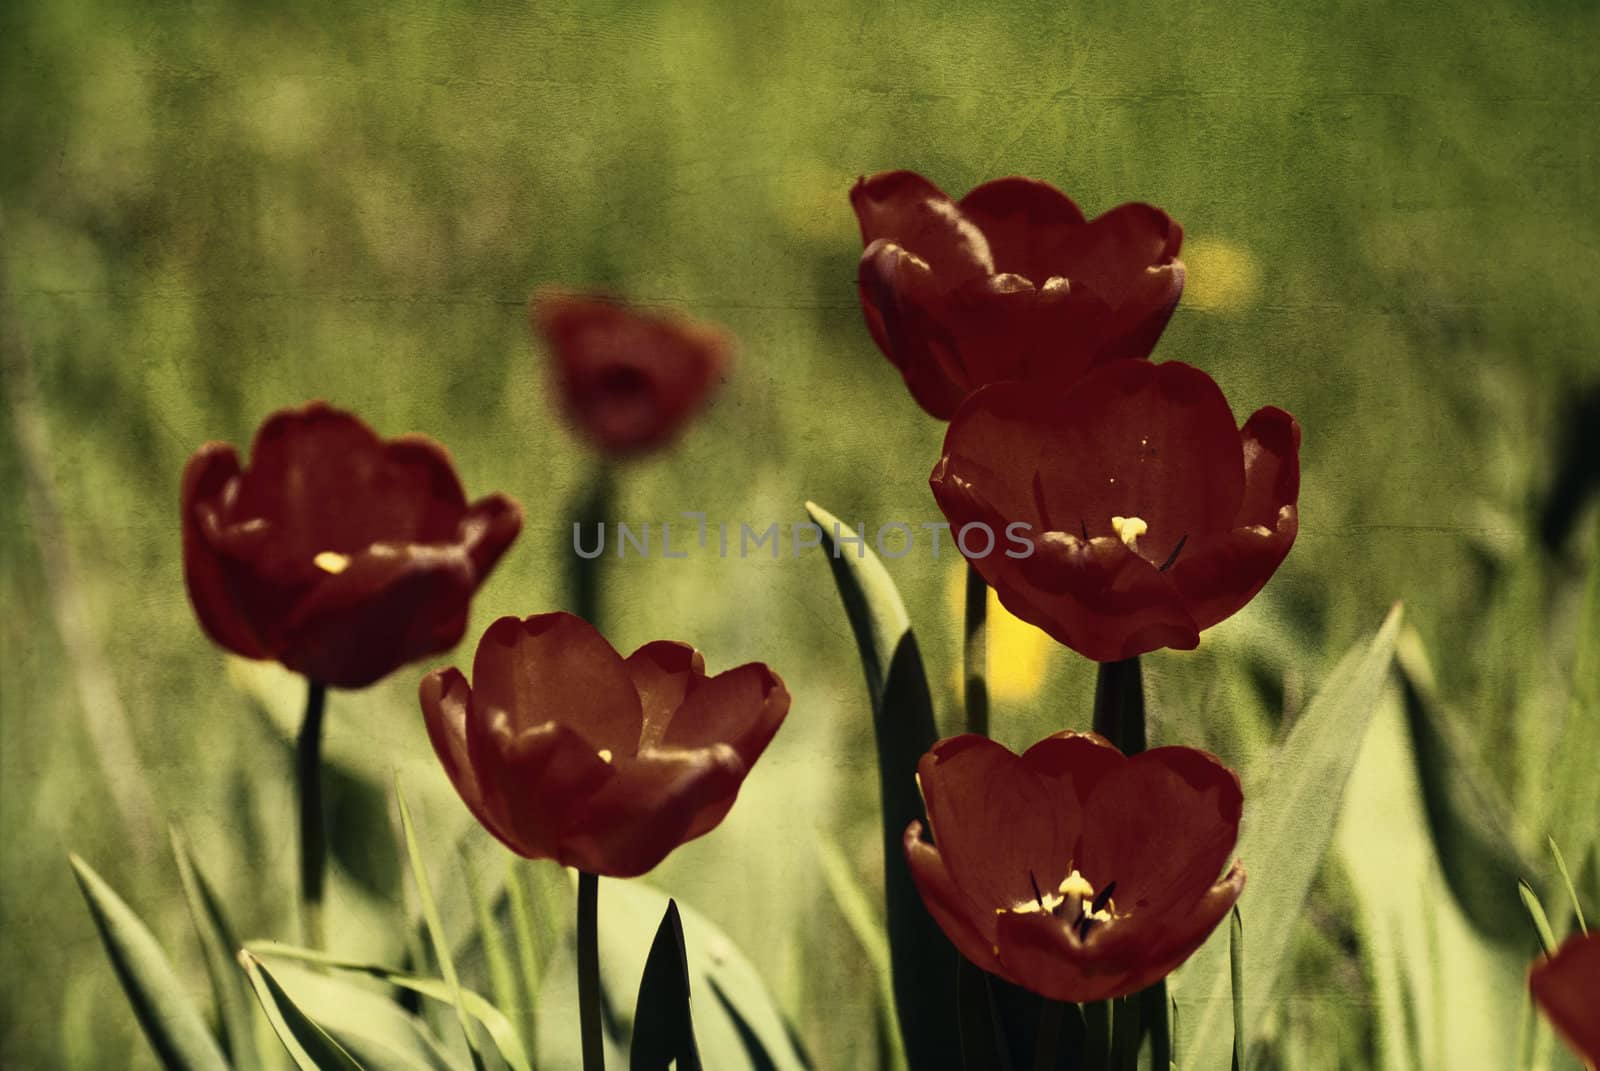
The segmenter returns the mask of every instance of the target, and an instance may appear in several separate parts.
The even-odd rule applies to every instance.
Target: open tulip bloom
[[[1183,229],[1158,207],[1129,202],[1088,221],[1074,202],[1049,183],[1015,176],[980,184],[957,203],[915,172],[891,171],[860,180],[850,193],[865,247],[858,270],[859,295],[869,330],[880,349],[900,371],[915,400],[932,416],[947,421],[967,395],[988,383],[1047,375],[1067,381],[1103,362],[1150,355],[1183,291],[1184,269],[1178,258]]]
[[[1062,732],[1036,743],[1020,757],[987,738],[968,734],[940,741],[921,761],[917,770],[934,844],[923,840],[921,822],[910,824],[903,841],[912,876],[930,913],[957,949],[978,967],[1052,1000],[1088,1003],[1127,995],[1156,983],[1184,962],[1227,915],[1243,889],[1246,874],[1238,861],[1224,873],[1237,839],[1243,798],[1237,776],[1208,753],[1184,747],[1160,747],[1128,758],[1096,734]]]
[[[552,379],[567,416],[593,445],[608,456],[633,456],[670,445],[709,400],[734,357],[733,337],[715,325],[639,310],[613,298],[549,290],[535,294],[530,309],[531,325],[545,338],[552,355]]]
[[[1528,983],[1533,999],[1566,1042],[1591,1068],[1600,1067],[1600,931],[1570,936],[1552,956],[1542,959],[1530,969]]]
[[[248,658],[276,660],[313,681],[340,688],[365,688],[403,664],[452,647],[464,634],[471,597],[521,529],[521,512],[512,500],[496,493],[469,505],[444,447],[424,436],[408,435],[385,441],[352,414],[316,402],[274,413],[260,426],[243,469],[233,445],[207,442],[192,456],[184,472],[181,498],[185,580],[203,630],[220,646]]]
[[[454,667],[431,672],[421,683],[420,698],[433,746],[462,799],[484,827],[522,857],[552,859],[590,874],[627,878],[648,872],[678,845],[712,831],[728,813],[743,781],[783,721],[791,699],[781,680],[767,666],[753,662],[708,678],[701,653],[682,643],[656,640],[624,659],[588,622],[565,612],[500,619],[484,633],[476,652],[471,683]]]
[[[1237,429],[1225,397],[1207,374],[1178,362],[1124,361],[1096,370],[1068,387],[1000,382],[969,397],[952,421],[929,484],[953,531],[981,523],[997,534],[1019,523],[1032,541],[1032,553],[995,551],[968,559],[1008,609],[1090,659],[1108,663],[1162,648],[1193,649],[1201,632],[1238,611],[1261,589],[1287,554],[1298,532],[1299,426],[1286,411],[1266,406]]]

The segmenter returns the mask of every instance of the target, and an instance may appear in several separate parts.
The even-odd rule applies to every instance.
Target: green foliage
[[[1277,980],[1292,933],[1326,849],[1333,839],[1345,786],[1390,667],[1402,616],[1397,604],[1372,640],[1355,645],[1341,660],[1272,758],[1270,774],[1260,783],[1246,782],[1244,827],[1237,854],[1249,869],[1239,909],[1251,933],[1252,965],[1243,1000],[1246,1047],[1252,1045],[1271,1006]],[[1228,935],[1219,929],[1179,973],[1176,994],[1192,1035],[1181,1043],[1196,1067],[1220,1066],[1227,1061],[1231,1040],[1225,1017],[1233,1006],[1224,965]]]
[[[164,1066],[172,1071],[226,1071],[228,1062],[154,936],[132,910],[90,866],[75,854],[69,860],[109,957],[142,1029]]]

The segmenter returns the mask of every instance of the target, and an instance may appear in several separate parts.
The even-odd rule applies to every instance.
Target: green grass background
[[[859,239],[846,195],[858,173],[910,166],[955,192],[1012,172],[1053,180],[1093,213],[1134,198],[1163,205],[1190,236],[1192,298],[1174,317],[1156,357],[1194,362],[1220,380],[1240,420],[1264,403],[1288,408],[1304,427],[1301,537],[1266,594],[1188,653],[1146,658],[1158,740],[1205,745],[1249,771],[1341,651],[1404,598],[1502,838],[1547,879],[1546,832],[1589,844],[1596,824],[1545,776],[1567,724],[1582,577],[1595,561],[1592,510],[1562,556],[1533,541],[1568,398],[1600,380],[1600,303],[1596,303],[1600,14],[1592,5],[1548,2],[1068,4],[481,3],[150,5],[116,1],[6,4],[0,15],[0,215],[8,404],[0,411],[0,927],[0,1066],[150,1065],[69,875],[65,851],[79,850],[142,911],[199,989],[202,977],[162,826],[180,819],[247,935],[292,936],[293,805],[283,732],[299,701],[292,682],[266,674],[242,692],[194,623],[182,586],[176,499],[182,463],[207,438],[244,443],[270,410],[317,396],[356,410],[385,434],[422,430],[449,445],[470,495],[503,489],[524,504],[528,526],[475,604],[469,642],[496,616],[561,607],[571,504],[592,462],[554,417],[523,309],[535,285],[598,286],[726,324],[741,338],[740,363],[717,404],[677,451],[622,472],[616,517],[657,523],[694,509],[733,523],[799,522],[808,497],[852,521],[935,520],[925,481],[942,437],[865,335],[853,290]],[[821,880],[814,844],[822,830],[877,881],[872,740],[854,648],[821,557],[735,560],[611,562],[603,627],[620,648],[667,636],[695,642],[716,669],[762,658],[789,681],[795,708],[724,828],[675,854],[655,880],[716,917],[761,969],[824,1067],[862,1067],[876,1051],[873,982]],[[1264,1058],[1282,1067],[1404,1066],[1402,1016],[1383,1006],[1394,955],[1447,962],[1415,914],[1385,931],[1363,904],[1452,895],[1418,856],[1415,769],[1404,733],[1374,732],[1357,778],[1369,777],[1314,894]],[[423,664],[365,692],[331,697],[329,756],[378,785],[397,767],[421,798],[418,816],[443,868],[468,822],[429,752],[413,695]],[[393,955],[380,924],[402,896],[388,813],[349,795],[331,925],[337,950]],[[923,641],[945,729],[955,730],[952,561],[917,553],[891,565]],[[1014,746],[1088,719],[1091,667],[1054,648],[1036,696],[997,703],[996,735]],[[1479,972],[1506,1002],[1496,1022],[1410,1026],[1436,1056],[1475,1030],[1518,1031],[1518,961],[1534,951],[1522,918],[1507,917]],[[131,754],[105,750],[119,707],[131,731]]]

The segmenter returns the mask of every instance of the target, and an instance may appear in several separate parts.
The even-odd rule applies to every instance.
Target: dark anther
[[[1091,903],[1091,912],[1097,912],[1102,911],[1112,898],[1117,882],[1111,881],[1093,899]]]
[[[1036,900],[1041,910],[1045,909],[1043,898],[1034,873],[1030,869],[1029,876],[1031,885],[1035,894]]]
[[[1075,923],[1074,928],[1080,941],[1085,940],[1090,930],[1097,921],[1088,915],[1084,915]]]
[[[1083,519],[1080,519],[1080,526],[1083,539],[1086,543],[1089,539],[1087,532],[1086,525]]]
[[[1187,538],[1187,532],[1180,539],[1165,562],[1159,567],[1160,571],[1165,572],[1174,564],[1179,554],[1185,545]]]
[[[1032,482],[1032,492],[1039,515],[1046,531],[1056,530],[1046,505],[1041,473],[1036,469]]]

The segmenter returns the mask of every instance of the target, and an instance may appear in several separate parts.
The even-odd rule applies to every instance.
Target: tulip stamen
[[[1168,570],[1176,561],[1187,540],[1187,532],[1181,536],[1181,537],[1164,563],[1159,567],[1159,571],[1164,572]]]
[[[1030,868],[1029,875],[1030,883],[1032,887],[1036,901],[1041,910],[1045,909],[1044,899],[1036,878],[1034,873]]]
[[[1089,539],[1086,526],[1086,522],[1080,517],[1080,527],[1083,541],[1087,542]]]
[[[1123,517],[1119,516],[1112,516],[1111,523],[1114,531],[1128,549],[1137,553],[1137,539],[1148,531],[1148,524],[1143,519],[1136,516]]]
[[[313,562],[316,567],[332,575],[338,575],[349,567],[351,560],[350,556],[332,551],[322,551],[313,557]]]
[[[1073,869],[1060,885],[1061,901],[1058,910],[1052,912],[1056,917],[1068,919],[1068,925],[1080,941],[1084,940],[1095,925],[1112,921],[1115,914],[1112,899],[1116,885],[1115,881],[1111,882],[1097,894],[1092,885],[1078,870]]]

